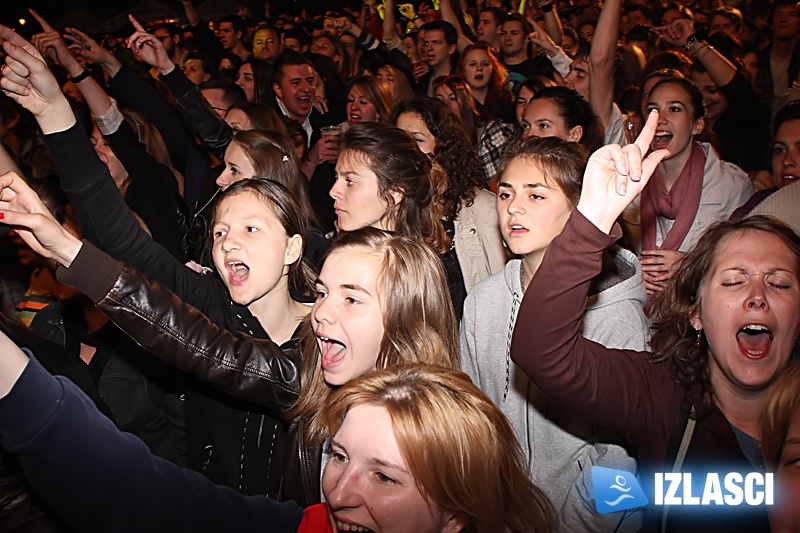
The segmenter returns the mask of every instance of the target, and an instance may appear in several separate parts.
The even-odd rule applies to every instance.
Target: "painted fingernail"
[[[0,220],[3,220],[5,215],[4,214],[3,212],[0,212]]]

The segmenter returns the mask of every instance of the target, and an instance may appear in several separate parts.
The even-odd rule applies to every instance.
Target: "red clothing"
[[[333,529],[327,509],[327,505],[323,503],[307,507],[304,511],[302,520],[296,533],[333,533]]]

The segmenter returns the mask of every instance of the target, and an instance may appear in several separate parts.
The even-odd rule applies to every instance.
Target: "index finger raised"
[[[132,24],[136,30],[142,32],[146,32],[145,28],[138,22],[132,14],[129,14],[128,17]]]
[[[33,9],[29,9],[28,11],[36,20],[45,31],[56,31],[44,18]]]
[[[657,110],[651,110],[643,127],[641,132],[634,142],[639,148],[642,155],[646,154],[649,150],[652,141],[658,125],[659,116]]]

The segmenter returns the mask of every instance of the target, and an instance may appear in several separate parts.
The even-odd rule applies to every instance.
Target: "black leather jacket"
[[[163,361],[184,371],[233,398],[265,407],[285,417],[288,408],[298,397],[300,386],[300,362],[298,348],[286,349],[267,339],[257,339],[243,333],[219,328],[197,309],[186,303],[159,283],[151,280],[134,268],[113,259],[86,241],[81,251],[68,269],[60,266],[57,273],[59,280],[76,288],[88,296],[103,313],[144,348]],[[307,447],[301,421],[295,419],[290,426],[281,493],[281,499],[292,499],[305,506],[320,502],[320,447]]]

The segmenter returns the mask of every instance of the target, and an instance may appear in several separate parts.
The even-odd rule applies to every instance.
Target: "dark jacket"
[[[552,242],[521,303],[511,346],[511,358],[541,390],[563,408],[586,420],[618,431],[636,448],[646,492],[655,472],[671,472],[683,432],[692,406],[701,411],[694,394],[675,381],[669,363],[651,364],[649,353],[629,350],[610,350],[581,336],[581,321],[591,280],[602,271],[602,251],[620,237],[618,225],[610,236],[599,230],[576,209],[568,221],[561,235]],[[699,474],[710,470],[748,472],[758,469],[747,458],[732,427],[718,407],[714,406],[699,418],[681,471]],[[708,512],[708,508],[674,507],[669,511],[667,531],[699,531],[752,532],[769,530],[765,507],[727,507],[715,513]],[[646,508],[644,531],[659,531],[664,508],[652,505]]]
[[[99,160],[85,133],[76,125],[67,130],[44,137],[58,167],[64,191],[75,210],[84,236],[117,258],[138,268],[173,291],[179,298],[206,314],[210,321],[224,329],[247,332],[252,336],[267,339],[267,333],[248,309],[231,301],[229,293],[217,276],[203,276],[187,268],[151,239],[139,226],[126,207],[104,164]],[[232,398],[198,382],[186,392],[186,414],[188,463],[190,467],[203,472],[213,480],[252,494],[277,494],[282,473],[282,462],[274,459],[283,456],[287,425],[271,410]],[[95,272],[95,283],[101,284],[104,280]]]
[[[85,243],[68,270],[60,266],[57,273],[59,280],[76,288],[88,296],[100,310],[143,347],[165,362],[184,371],[232,398],[262,406],[282,415],[298,396],[300,387],[299,356],[296,344],[278,346],[268,339],[257,339],[239,332],[220,329],[199,311],[184,302],[160,284],[148,279],[135,269],[113,259],[89,243]],[[280,499],[295,501],[304,507],[320,501],[321,448],[307,446],[302,422],[294,420],[289,429],[283,480],[281,485]]]
[[[0,446],[17,456],[28,480],[53,511],[66,521],[77,532],[218,532],[222,531],[296,533],[303,516],[302,509],[293,502],[280,503],[263,496],[245,496],[227,487],[216,485],[196,472],[184,469],[152,455],[143,443],[131,435],[121,432],[68,380],[51,376],[32,358],[9,394],[0,400]]]

